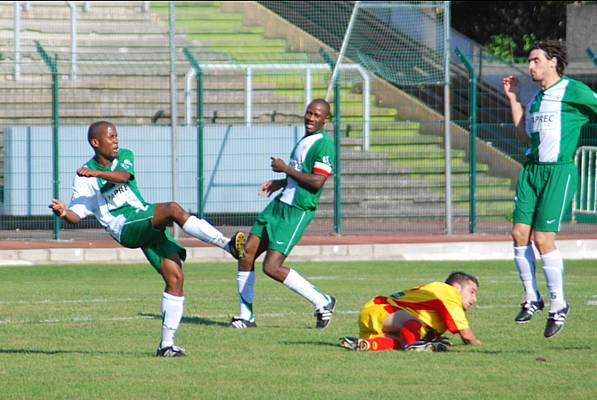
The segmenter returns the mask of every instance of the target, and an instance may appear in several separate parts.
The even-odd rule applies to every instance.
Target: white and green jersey
[[[525,115],[525,129],[527,134],[531,139],[531,144],[526,153],[530,161],[541,163],[563,163],[572,162],[579,138],[582,126],[591,120],[597,120],[597,95],[585,84],[576,80],[563,76],[559,81],[544,90],[539,90],[527,105]]]
[[[335,147],[330,135],[323,131],[306,135],[295,145],[291,155],[289,166],[300,172],[312,174],[319,174],[327,177],[333,174],[335,158]],[[314,192],[301,186],[296,180],[288,176],[286,186],[279,197],[280,201],[303,210],[315,210],[317,206],[323,187]]]
[[[68,208],[82,218],[92,215],[103,225],[113,238],[119,241],[122,230],[127,221],[127,215],[138,209],[146,210],[148,205],[139,193],[134,176],[134,153],[127,149],[119,149],[117,158],[108,166],[102,168],[92,157],[84,166],[91,169],[105,171],[112,171],[123,170],[131,174],[131,179],[126,183],[114,183],[95,177],[84,177],[76,175],[73,181],[72,197]]]

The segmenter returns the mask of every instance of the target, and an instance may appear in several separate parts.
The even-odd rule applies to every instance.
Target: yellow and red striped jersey
[[[386,304],[386,312],[393,313],[400,309],[404,310],[416,317],[424,324],[430,327],[440,335],[447,330],[454,334],[469,327],[462,305],[462,299],[460,294],[454,286],[441,282],[433,282],[421,285],[411,289],[395,293],[387,297],[381,296],[373,300],[378,304]]]

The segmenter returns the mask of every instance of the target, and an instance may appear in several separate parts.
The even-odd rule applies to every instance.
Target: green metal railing
[[[41,57],[50,70],[52,77],[52,129],[53,161],[53,197],[56,199],[60,198],[59,160],[59,92],[58,79],[57,56],[53,58],[49,56],[41,44],[36,41],[36,47]],[[61,219],[54,215],[53,221],[53,231],[55,240],[59,240],[60,238]]]
[[[334,136],[336,156],[335,166],[334,183],[334,229],[336,234],[342,234],[341,192],[341,145],[340,140],[341,122],[340,99],[340,71],[338,70],[334,83]],[[324,48],[320,48],[320,53],[326,62],[330,67],[330,71],[334,71],[335,63],[331,56]]]
[[[456,53],[465,66],[469,76],[469,120],[470,124],[469,133],[469,179],[470,183],[469,194],[469,233],[476,233],[477,216],[476,213],[476,175],[477,155],[476,151],[477,129],[477,76],[472,65],[465,55],[457,47]]]

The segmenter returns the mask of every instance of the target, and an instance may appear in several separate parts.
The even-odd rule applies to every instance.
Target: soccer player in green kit
[[[271,201],[258,217],[251,230],[246,243],[246,256],[238,262],[237,285],[240,303],[240,314],[232,318],[231,326],[240,329],[256,327],[253,312],[253,287],[255,279],[254,260],[265,252],[263,270],[265,274],[289,288],[313,304],[315,308],[316,328],[322,329],[329,325],[337,300],[332,296],[322,293],[296,271],[283,265],[284,261],[301,237],[314,216],[323,186],[326,180],[333,172],[335,157],[335,147],[330,135],[322,129],[330,112],[330,105],[324,99],[316,99],[309,104],[304,115],[304,122],[306,133],[294,147],[288,165],[281,159],[271,157],[271,167],[274,172],[282,173],[286,175],[283,179],[271,180],[261,185],[259,189],[262,194],[268,196],[283,188],[281,193]]]
[[[516,191],[512,236],[514,244],[514,258],[525,293],[525,299],[515,320],[518,324],[528,322],[536,312],[544,308],[544,302],[536,286],[535,269],[535,257],[531,243],[537,247],[542,259],[542,266],[550,296],[550,305],[544,332],[546,338],[552,337],[562,329],[570,308],[564,297],[563,282],[564,266],[562,256],[554,243],[564,212],[570,205],[577,187],[578,172],[573,160],[582,126],[591,120],[597,120],[597,95],[585,84],[563,75],[567,60],[565,47],[558,41],[540,41],[535,44],[528,57],[528,67],[531,78],[541,86],[524,110],[519,98],[519,82],[513,75],[503,78],[503,89],[510,103],[512,118],[518,140],[523,144],[529,146],[526,153],[527,160],[520,173]]]
[[[95,153],[94,157],[78,170],[73,182],[72,197],[68,207],[60,199],[52,199],[50,207],[56,215],[68,223],[77,224],[83,218],[93,215],[115,240],[125,247],[132,248],[141,248],[149,262],[163,278],[166,284],[162,299],[161,307],[163,320],[161,341],[155,354],[160,357],[177,357],[185,355],[185,350],[174,344],[174,337],[182,318],[184,301],[183,290],[184,275],[182,269],[182,263],[186,257],[186,250],[172,238],[166,228],[171,223],[175,222],[188,234],[198,239],[222,248],[238,259],[244,255],[244,234],[238,231],[230,240],[205,220],[190,215],[176,202],[152,204],[146,202],[140,194],[135,177],[134,155],[131,150],[118,148],[118,133],[114,124],[106,121],[97,121],[88,128],[88,141]]]

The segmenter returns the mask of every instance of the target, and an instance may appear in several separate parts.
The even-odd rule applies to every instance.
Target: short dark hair
[[[539,41],[534,44],[532,50],[541,50],[546,53],[548,60],[555,57],[557,60],[556,70],[558,75],[562,76],[565,68],[568,64],[566,48],[564,43],[560,41],[554,40],[545,40],[543,41]]]
[[[322,98],[317,98],[310,102],[310,104],[319,104],[323,106],[324,108],[324,112],[326,113],[326,117],[328,117],[330,116],[330,112],[331,110],[329,102]]]
[[[98,121],[93,123],[89,126],[87,136],[88,134],[88,142],[90,142],[91,143],[92,138],[98,138],[99,135],[104,132],[104,127],[109,126],[115,128],[114,124],[108,121]]]
[[[448,277],[445,282],[446,284],[450,284],[451,285],[454,283],[458,283],[462,285],[469,281],[474,282],[479,288],[479,282],[477,278],[476,277],[466,273],[457,271],[458,272],[452,272]]]

